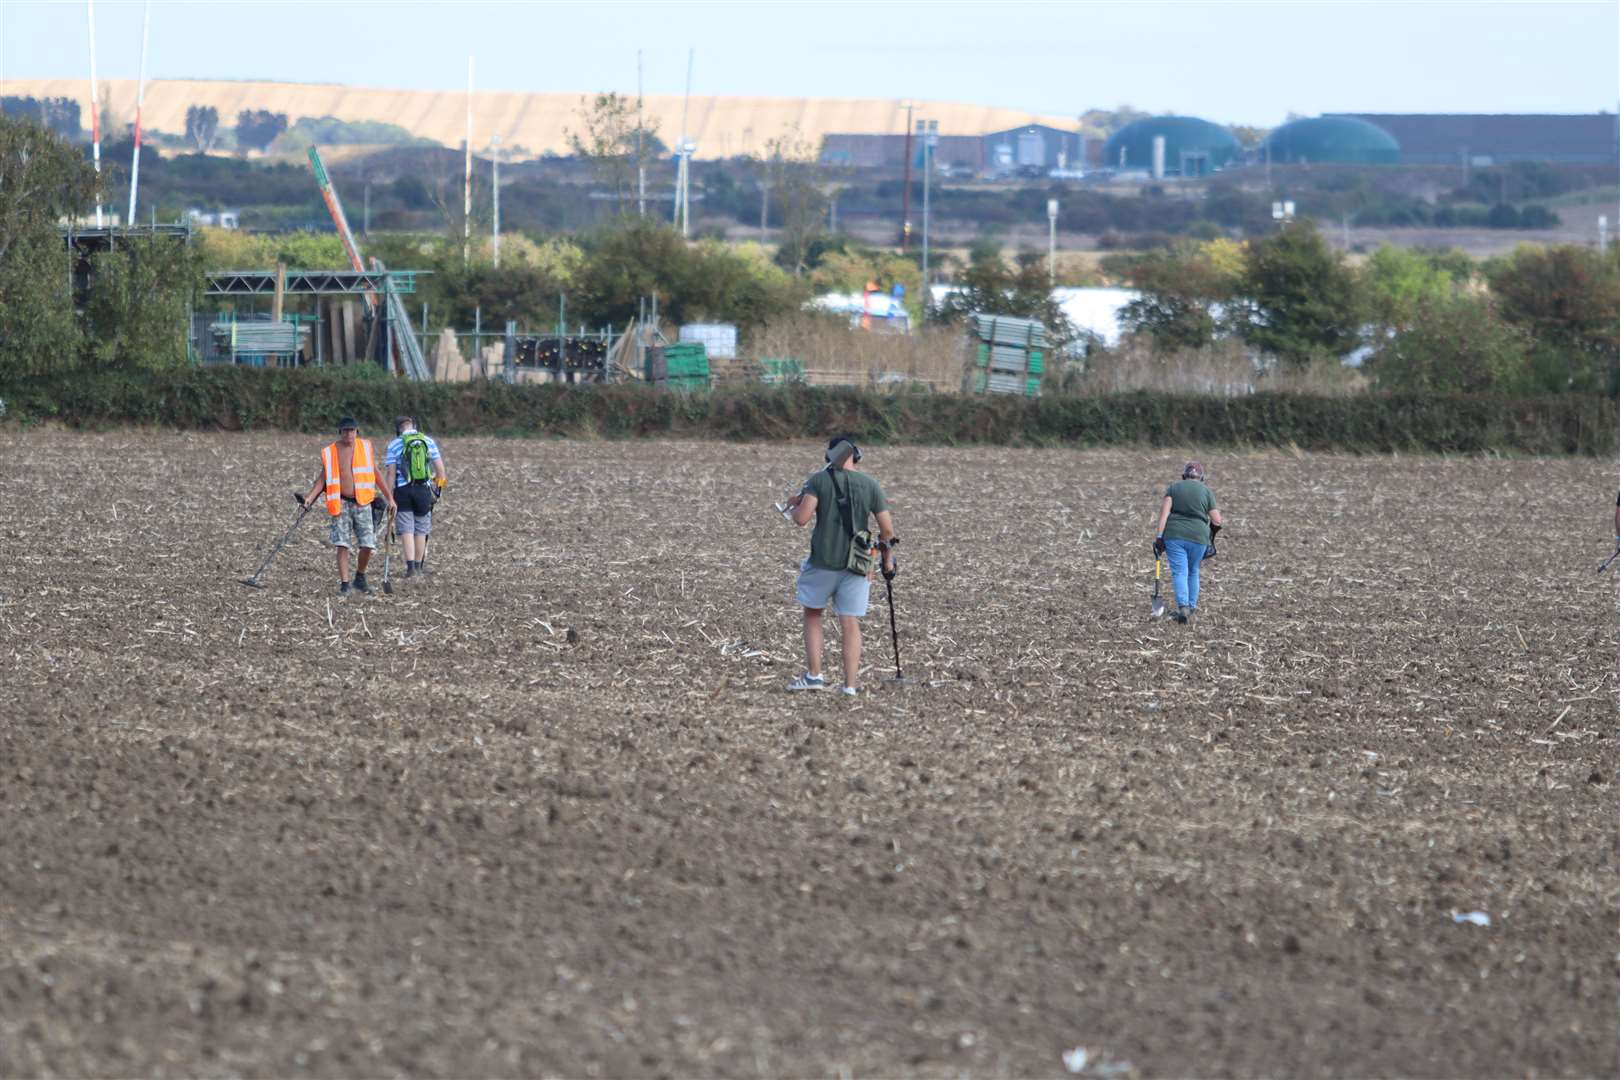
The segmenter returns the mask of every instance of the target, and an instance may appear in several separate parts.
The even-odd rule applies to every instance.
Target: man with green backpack
[[[406,578],[422,572],[425,547],[431,528],[433,507],[444,492],[447,476],[439,448],[435,440],[417,431],[412,416],[398,416],[395,422],[396,438],[388,445],[385,457],[385,482],[394,493],[397,506],[396,527],[406,562]]]

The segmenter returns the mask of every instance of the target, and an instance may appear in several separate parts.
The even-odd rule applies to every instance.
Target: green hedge
[[[671,435],[746,440],[820,437],[846,430],[871,441],[943,444],[1194,446],[1198,445],[1296,446],[1311,450],[1612,454],[1620,445],[1620,410],[1614,401],[1589,397],[1393,396],[1318,397],[1272,394],[1227,398],[1139,393],[1105,397],[976,397],[792,386],[727,388],[704,393],[674,393],[641,384],[606,386],[510,386],[495,382],[449,385],[419,384],[339,370],[263,370],[247,368],[195,368],[168,373],[79,375],[0,386],[9,422],[95,428],[135,425],[183,429],[329,431],[342,415],[352,415],[371,431],[387,430],[394,414],[410,413],[436,434],[558,435],[621,438]]]

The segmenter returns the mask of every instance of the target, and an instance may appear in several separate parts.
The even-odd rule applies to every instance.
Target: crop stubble
[[[888,490],[905,541],[897,597],[911,689],[878,685],[890,663],[883,608],[867,620],[868,693],[855,703],[782,691],[801,661],[791,579],[804,542],[768,505],[818,461],[818,447],[454,440],[430,578],[367,600],[337,598],[323,524],[310,520],[254,591],[236,586],[293,516],[289,492],[313,472],[317,441],[298,437],[10,432],[0,437],[15,483],[2,518],[0,586],[0,1074],[1062,1074],[1059,1054],[1076,1044],[1146,1074],[1599,1074],[1620,1065],[1612,992],[1620,968],[1614,591],[1593,577],[1612,480],[1598,463],[1225,454],[1209,461],[1231,527],[1207,576],[1202,626],[1148,623],[1149,513],[1180,460],[1170,453],[875,448],[867,463]],[[1489,928],[1453,922],[1472,909],[1491,914]]]

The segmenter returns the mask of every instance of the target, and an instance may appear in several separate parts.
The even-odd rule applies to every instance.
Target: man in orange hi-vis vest
[[[358,437],[358,426],[352,418],[345,417],[339,424],[337,441],[324,447],[314,484],[308,492],[294,496],[302,506],[323,495],[330,522],[330,542],[336,548],[340,595],[350,592],[349,554],[352,547],[359,547],[352,588],[361,593],[369,593],[365,572],[376,545],[374,521],[371,504],[379,495],[391,509],[394,503],[392,494],[377,483],[377,460],[371,441]]]

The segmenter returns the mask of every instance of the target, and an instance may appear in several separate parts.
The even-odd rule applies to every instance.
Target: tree
[[[631,184],[637,173],[664,146],[657,136],[657,122],[645,123],[637,129],[637,101],[613,92],[599,93],[587,103],[583,98],[578,113],[582,127],[579,131],[565,129],[565,138],[572,154],[590,163],[597,180],[614,193],[617,214],[627,214]]]
[[[1471,262],[1464,253],[1426,253],[1384,244],[1370,256],[1360,270],[1361,287],[1369,318],[1378,326],[1390,332],[1411,326],[1423,306],[1451,296],[1457,284],[1466,284],[1471,272]]]
[[[186,311],[201,284],[203,256],[199,250],[171,237],[129,238],[95,257],[86,314],[90,332],[90,358],[100,369],[157,370],[181,366],[186,362]]]
[[[1312,221],[1293,221],[1272,236],[1251,243],[1238,293],[1238,312],[1243,338],[1251,344],[1292,364],[1305,365],[1321,355],[1344,357],[1360,342],[1361,312],[1356,280],[1339,255],[1327,246]]]
[[[30,120],[68,139],[75,140],[82,136],[81,107],[76,100],[64,97],[38,99],[30,96],[0,96],[0,112],[7,116]]]
[[[1416,299],[1406,321],[1384,339],[1367,364],[1380,388],[1423,392],[1477,392],[1519,389],[1524,379],[1532,339],[1523,330],[1499,319],[1489,299],[1474,295],[1452,295],[1446,291],[1431,291]]]
[[[1157,350],[1170,351],[1207,347],[1226,332],[1226,314],[1241,278],[1241,263],[1234,266],[1227,256],[1232,245],[1182,244],[1170,251],[1149,253],[1137,259],[1129,272],[1129,280],[1141,295],[1123,308],[1121,320],[1128,332],[1148,334]]]
[[[241,148],[264,150],[288,127],[287,114],[258,110],[243,110],[238,114],[236,128],[237,143]]]
[[[217,108],[210,106],[188,106],[186,114],[186,126],[185,135],[193,144],[199,153],[206,153],[211,150],[218,136],[219,120]]]
[[[972,262],[961,274],[958,289],[949,295],[938,308],[938,317],[946,321],[960,321],[974,313],[999,314],[1039,320],[1048,330],[1054,353],[1060,353],[1079,338],[1079,332],[1068,319],[1051,292],[1044,254],[1026,252],[1019,255],[1011,268],[999,257]]]
[[[35,121],[0,114],[0,377],[28,376],[74,366],[79,360],[79,338],[69,277],[71,263],[57,229],[57,220],[82,218],[94,198],[95,173],[78,149]]]
[[[1499,299],[1502,318],[1527,330],[1536,345],[1535,365],[1547,389],[1620,392],[1620,264],[1589,249],[1570,246],[1543,248],[1525,246],[1487,266],[1487,277],[1493,294]]]
[[[781,226],[778,247],[778,264],[797,277],[806,270],[806,257],[812,241],[822,230],[826,215],[827,199],[821,188],[817,148],[803,137],[796,125],[766,142],[760,164],[761,171],[768,179],[768,186],[775,191],[777,211]]]
[[[0,262],[4,262],[11,244],[28,239],[56,239],[56,224],[59,219],[79,217],[89,208],[94,197],[95,175],[81,153],[58,135],[30,121],[0,115]]]

